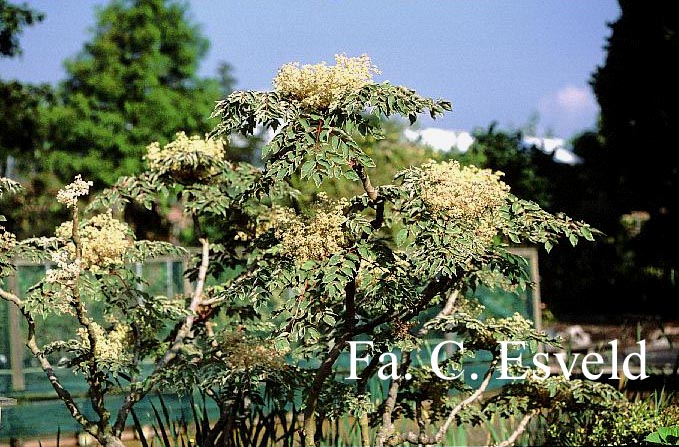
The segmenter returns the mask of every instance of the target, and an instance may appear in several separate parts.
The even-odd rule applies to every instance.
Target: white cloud
[[[565,110],[574,111],[580,111],[588,108],[592,105],[593,101],[592,95],[590,94],[589,90],[573,86],[567,86],[556,92],[556,98],[558,105]]]
[[[538,109],[540,117],[540,130],[544,132],[549,129],[559,136],[568,137],[587,129],[591,128],[595,125],[598,112],[598,106],[593,95],[588,87],[579,87],[571,85],[567,85],[541,99]]]
[[[404,132],[404,136],[410,141],[419,143],[430,146],[434,149],[440,151],[447,151],[456,145],[457,139],[455,132],[438,128],[426,128],[421,130],[416,130],[406,129]]]

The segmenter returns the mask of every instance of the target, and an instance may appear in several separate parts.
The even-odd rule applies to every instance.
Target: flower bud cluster
[[[335,55],[336,66],[329,66],[324,62],[313,65],[301,65],[297,63],[290,63],[282,66],[273,82],[275,90],[296,100],[301,102],[304,106],[315,109],[329,109],[344,97],[359,90],[366,85],[372,83],[372,75],[380,73],[378,69],[372,64],[370,58],[365,54],[359,57],[352,58],[345,55]]]
[[[81,175],[77,175],[72,183],[59,190],[56,197],[57,201],[65,205],[69,208],[73,208],[76,206],[78,197],[85,196],[89,193],[89,188],[94,185],[92,181],[82,181]]]

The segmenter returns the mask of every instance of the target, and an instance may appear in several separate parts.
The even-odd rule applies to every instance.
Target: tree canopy
[[[188,17],[186,6],[179,2],[160,0],[117,0],[99,11],[93,37],[78,56],[66,62],[68,77],[59,88],[60,105],[52,109],[49,119],[49,140],[52,147],[47,163],[64,181],[79,172],[94,180],[99,187],[111,184],[119,177],[139,172],[142,167],[141,157],[149,141],[167,142],[178,128],[191,132],[204,133],[212,129],[207,120],[221,89],[218,80],[198,78],[197,73],[198,65],[208,49],[208,42]]]
[[[677,199],[679,195],[679,159],[676,155],[676,130],[679,126],[679,68],[674,62],[679,54],[679,16],[675,13],[672,2],[648,3],[620,0],[621,17],[610,25],[612,33],[608,41],[606,62],[593,73],[592,85],[601,109],[601,134],[603,138],[602,158],[606,159],[601,179],[590,178],[604,190],[613,192],[609,197],[618,223],[627,233],[624,243],[627,252],[628,272],[634,272],[642,282],[637,290],[643,303],[653,298],[660,301],[677,287],[676,276],[679,265],[679,236],[676,231],[679,226]],[[601,228],[608,232],[614,228]]]
[[[25,27],[44,20],[44,14],[29,7],[26,4],[18,5],[11,3],[6,0],[0,0],[0,56],[7,56],[12,57],[21,54],[21,48],[19,44],[19,36]]]

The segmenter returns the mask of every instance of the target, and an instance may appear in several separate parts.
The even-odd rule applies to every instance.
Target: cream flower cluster
[[[286,64],[281,67],[273,82],[276,91],[300,101],[304,106],[316,109],[328,109],[342,98],[357,91],[365,85],[372,83],[372,75],[380,73],[376,67],[372,64],[370,58],[365,54],[359,57],[350,58],[344,55],[335,55],[336,66],[329,66],[324,62],[313,65],[301,65],[297,63]]]
[[[281,246],[283,251],[292,255],[296,261],[302,263],[309,260],[322,260],[335,253],[341,252],[346,242],[343,230],[343,226],[346,221],[343,210],[350,203],[345,199],[333,202],[328,199],[326,194],[321,192],[318,196],[319,201],[314,207],[312,216],[307,218],[293,215],[289,217],[283,213],[274,224],[276,228],[276,236],[282,239]]]
[[[65,205],[69,208],[73,208],[76,206],[78,197],[85,196],[89,193],[89,188],[94,185],[92,181],[82,181],[81,175],[77,175],[72,183],[59,190],[56,197],[57,201]]]
[[[16,244],[16,237],[13,233],[5,231],[5,228],[0,226],[0,250],[6,251],[7,250],[11,250]]]
[[[485,169],[480,169],[474,166],[461,166],[456,160],[447,162],[430,162],[423,165],[421,169],[421,177],[420,196],[426,206],[430,211],[442,214],[445,219],[455,219],[461,226],[474,229],[476,236],[485,242],[489,241],[497,232],[498,214],[500,209],[506,202],[509,192],[509,186],[500,180],[503,173]]]
[[[80,260],[75,260],[70,263],[70,254],[65,251],[58,251],[52,255],[52,261],[56,263],[57,269],[48,269],[46,273],[45,280],[48,283],[54,284],[56,283],[68,286],[72,286],[73,285],[81,270],[81,265]]]
[[[128,237],[130,233],[129,227],[125,223],[113,218],[110,210],[106,213],[96,215],[91,218],[79,229],[79,233],[82,249],[82,268],[95,272],[113,266],[119,266],[123,264],[123,254],[133,244]],[[72,222],[64,222],[57,230],[56,234],[60,239],[72,239]],[[72,252],[75,247],[71,246]]]
[[[95,343],[95,349],[93,354],[98,361],[107,362],[119,362],[125,359],[125,348],[129,341],[130,329],[126,325],[116,324],[112,330],[107,332],[97,322],[91,322],[91,326],[94,333]],[[80,326],[77,330],[77,334],[86,350],[90,348],[88,333],[87,329]]]
[[[158,142],[154,142],[147,146],[147,155],[143,157],[147,161],[149,169],[161,173],[168,173],[166,172],[178,173],[186,169],[196,169],[204,160],[199,159],[200,155],[217,161],[223,161],[225,156],[224,142],[220,139],[202,138],[196,135],[189,137],[183,132],[178,132],[173,141],[161,147]],[[209,175],[215,174],[216,168],[213,166],[205,166],[206,170],[202,174]]]

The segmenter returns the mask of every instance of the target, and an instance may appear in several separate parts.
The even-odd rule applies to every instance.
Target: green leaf
[[[551,241],[547,241],[544,243],[544,247],[547,252],[547,253],[551,252],[551,251],[553,247],[553,243]]]
[[[580,233],[586,240],[590,241],[594,241],[594,238],[589,227],[585,226],[584,226],[580,228]]]
[[[408,231],[405,227],[397,233],[396,238],[396,242],[397,246],[402,246],[403,244],[406,240],[408,236]]]
[[[289,350],[290,346],[290,345],[289,341],[285,338],[277,338],[274,343],[274,346],[277,351],[285,351]]]
[[[345,178],[351,181],[360,181],[360,179],[356,173],[352,170],[349,170],[344,173]]]
[[[315,339],[316,339],[320,338],[320,334],[316,329],[312,327],[308,327],[307,330],[307,332],[310,338]]]
[[[313,160],[308,160],[302,165],[301,170],[301,178],[305,178],[309,176],[312,171],[313,171],[317,163]]]
[[[305,261],[300,268],[303,270],[307,271],[312,269],[316,264],[316,262],[312,260],[308,260],[310,261]]]
[[[575,247],[576,246],[578,242],[578,238],[577,235],[573,234],[570,234],[569,237],[569,241],[571,244],[571,245]]]
[[[331,326],[333,326],[336,324],[336,320],[332,315],[326,314],[325,314],[322,319],[327,324]]]

